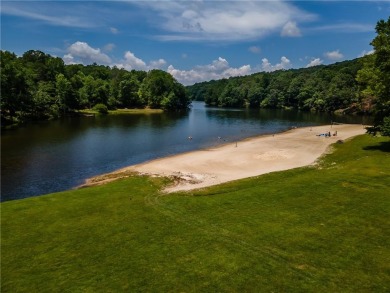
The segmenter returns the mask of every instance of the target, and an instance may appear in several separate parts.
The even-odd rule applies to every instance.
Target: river
[[[289,110],[207,108],[202,102],[193,102],[191,110],[185,113],[166,113],[113,115],[89,117],[70,117],[58,120],[36,123],[10,130],[2,131],[1,136],[1,201],[18,199],[71,189],[83,183],[86,178],[116,170],[123,167],[157,158],[188,151],[215,146],[227,142],[231,142],[254,136],[285,131],[293,126],[300,127],[327,124],[332,120],[345,123],[362,123],[362,117],[340,116],[332,117],[327,114],[319,114]]]

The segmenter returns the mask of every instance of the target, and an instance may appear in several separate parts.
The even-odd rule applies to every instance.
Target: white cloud
[[[275,31],[280,31],[286,24],[290,24],[290,33],[297,34],[299,31],[297,27],[297,22],[310,21],[316,17],[311,14],[299,9],[290,2],[280,1],[245,1],[245,3],[238,1],[138,1],[132,3],[155,11],[157,15],[152,21],[154,25],[166,31],[166,34],[156,36],[163,40],[175,40],[190,41],[205,40],[216,41],[225,40],[229,41],[240,40],[257,39]]]
[[[105,54],[101,52],[101,50],[90,47],[86,42],[78,41],[68,47],[68,54],[64,55],[63,59],[66,64],[77,63],[86,64],[90,64],[95,62],[99,64],[109,65],[111,62],[111,58]]]
[[[163,69],[166,65],[166,61],[163,59],[153,60],[148,63],[150,64],[148,64],[143,60],[135,56],[135,54],[130,51],[126,51],[124,55],[124,59],[119,63],[114,65],[119,68],[123,68],[127,70],[139,70],[148,71],[152,69]]]
[[[152,68],[157,69],[161,69],[168,63],[163,59],[159,59],[157,60],[152,60],[150,63],[149,67]]]
[[[309,28],[307,29],[308,31],[317,32],[325,31],[329,32],[346,33],[352,33],[369,32],[373,32],[375,27],[371,24],[351,23],[342,22],[344,23],[342,23],[332,24],[314,27]]]
[[[336,51],[331,51],[327,52],[323,55],[327,56],[325,57],[333,61],[339,60],[343,58],[344,57],[342,53],[341,54],[339,50],[334,50]]]
[[[366,50],[362,51],[362,53],[357,57],[364,57],[362,56],[370,55],[375,53],[375,52],[374,48],[373,50],[367,51]]]
[[[291,68],[292,66],[292,65],[289,59],[284,56],[282,57],[281,58],[281,62],[277,64],[273,65],[271,64],[267,58],[263,58],[261,67],[263,71],[270,72],[278,70],[287,69]]]
[[[255,54],[259,54],[261,52],[261,48],[257,46],[252,46],[248,48],[249,51]]]
[[[72,64],[76,64],[74,60],[74,58],[71,54],[67,54],[65,55],[64,55],[62,59],[63,59],[65,64],[69,65]]]
[[[292,21],[289,21],[284,25],[282,30],[281,32],[281,36],[294,37],[296,37],[301,36],[301,33],[298,27],[297,28],[297,23]]]
[[[319,58],[314,58],[316,59],[312,59],[306,66],[306,68],[311,67],[317,66],[322,64],[323,62],[324,61]]]
[[[240,67],[235,68],[230,66],[227,60],[221,57],[218,58],[218,59],[211,62],[210,64],[197,66],[189,70],[181,70],[176,68],[172,65],[169,66],[167,71],[180,82],[186,85],[194,84],[194,83],[216,79],[229,78],[227,77],[247,75],[252,73],[251,65],[244,65]]]
[[[133,52],[127,51],[124,56],[125,58],[123,68],[131,70],[131,69],[146,70],[147,68],[147,66],[145,62],[141,59],[135,56]]]
[[[58,3],[49,3],[45,1],[40,2],[34,1],[24,1],[20,2],[12,1],[2,1],[1,8],[1,13],[3,14],[16,16],[34,20],[47,24],[55,26],[89,28],[98,26],[98,24],[93,20],[84,17],[82,8],[79,10],[67,7]],[[57,15],[53,13],[58,11],[62,12]]]

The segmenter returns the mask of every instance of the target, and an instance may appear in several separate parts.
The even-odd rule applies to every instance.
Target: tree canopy
[[[363,67],[357,74],[357,80],[361,83],[362,87],[361,94],[364,98],[371,99],[375,106],[375,119],[373,128],[370,129],[373,132],[381,131],[383,135],[390,136],[390,16],[387,21],[381,20],[376,24],[376,37],[372,40],[371,44],[374,48],[374,53],[365,57]]]
[[[1,79],[1,120],[3,126],[17,122],[35,119],[39,120],[59,117],[78,109],[92,108],[98,104],[100,109],[105,105],[108,109],[125,108],[142,108],[147,107],[168,110],[186,109],[191,102],[184,86],[179,83],[167,72],[160,70],[152,70],[148,72],[122,69],[94,64],[86,66],[79,64],[65,65],[61,58],[54,57],[37,50],[26,51],[20,58],[10,51],[0,51]]]

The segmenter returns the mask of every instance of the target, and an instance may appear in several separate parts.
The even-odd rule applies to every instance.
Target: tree
[[[37,119],[53,118],[59,116],[58,109],[58,104],[56,108],[52,106],[56,104],[55,101],[55,90],[53,84],[50,82],[46,82],[42,81],[38,83],[37,90],[33,95],[33,106],[32,113],[33,117]]]
[[[191,102],[183,86],[176,81],[170,74],[164,71],[155,69],[148,72],[147,76],[145,77],[139,90],[139,95],[142,103],[147,105],[151,108],[161,108],[169,110],[176,109],[186,109]]]
[[[122,107],[137,107],[142,106],[142,104],[139,98],[138,92],[140,87],[140,83],[136,77],[136,76],[130,73],[126,73],[128,74],[125,74],[123,78],[124,78],[119,84],[119,88],[118,99]]]
[[[387,21],[381,20],[376,24],[376,31],[377,35],[370,44],[374,47],[374,53],[370,56],[366,57],[364,63],[363,68],[358,72],[357,79],[363,86],[361,93],[364,96],[373,96],[375,103],[375,119],[373,128],[369,129],[370,132],[374,132],[381,131],[383,135],[390,135],[385,129],[388,129],[388,123],[390,115],[390,16]]]
[[[62,73],[61,73],[56,76],[56,94],[57,102],[60,108],[64,112],[68,110],[70,105],[69,104],[69,99],[71,91],[71,84],[67,79]]]

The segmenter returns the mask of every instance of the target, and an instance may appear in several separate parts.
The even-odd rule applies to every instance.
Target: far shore
[[[328,150],[330,145],[338,142],[342,142],[348,139],[366,132],[364,126],[359,124],[342,124],[338,125],[329,125],[312,127],[296,128],[279,134],[254,137],[212,148],[199,150],[158,159],[127,167],[108,174],[101,175],[87,180],[85,186],[100,184],[137,173],[155,176],[166,176],[175,179],[175,184],[168,187],[165,191],[170,192],[201,188],[239,179],[257,176],[267,173],[312,165]],[[330,137],[324,135],[330,133]]]

